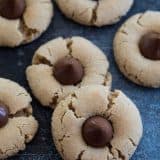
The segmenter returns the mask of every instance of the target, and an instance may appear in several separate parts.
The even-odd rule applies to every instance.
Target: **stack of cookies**
[[[137,107],[123,92],[119,90],[111,91],[112,77],[109,71],[109,63],[105,53],[88,40],[82,37],[74,36],[76,37],[64,38],[60,37],[50,41],[40,47],[34,54],[31,65],[26,68],[26,76],[30,87],[34,95],[42,105],[54,109],[51,124],[51,129],[55,145],[62,158],[66,160],[126,160],[130,159],[137,147],[142,136],[143,129],[141,117]],[[140,85],[156,88],[160,86],[159,62],[160,58],[160,22],[157,22],[157,17],[160,17],[160,12],[147,11],[147,12],[138,14],[130,18],[118,31],[114,40],[114,52],[116,61],[122,73],[132,81]],[[4,159],[15,154],[21,150],[25,150],[25,144],[31,141],[37,132],[38,124],[32,114],[31,98],[27,91],[16,83],[6,79],[0,78],[0,138],[0,155],[0,159]],[[4,46],[13,47],[28,43],[36,39],[46,30],[50,23],[53,15],[53,7],[50,0],[0,0],[0,46]],[[63,13],[69,18],[81,24],[98,27],[115,23],[119,21],[121,16],[126,14],[133,4],[133,0],[103,0],[99,1],[81,0],[56,0],[57,4]],[[8,31],[7,35],[5,30]]]
[[[52,133],[55,144],[59,152],[64,160],[78,160],[82,159],[86,160],[125,159],[129,159],[137,148],[142,135],[142,124],[140,115],[138,109],[128,97],[122,92],[118,90],[112,92],[110,91],[112,78],[110,73],[108,71],[109,63],[104,53],[90,41],[81,37],[74,37],[70,38],[58,38],[49,42],[42,46],[36,51],[32,61],[32,65],[27,68],[26,73],[29,84],[36,98],[40,101],[43,106],[48,106],[54,109],[52,120]]]

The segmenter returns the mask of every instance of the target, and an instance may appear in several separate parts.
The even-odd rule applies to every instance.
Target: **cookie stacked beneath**
[[[59,152],[64,160],[107,160],[105,159],[112,160],[114,159],[117,160],[123,159],[128,160],[132,156],[138,145],[142,135],[142,124],[139,112],[138,110],[131,100],[125,96],[122,92],[118,90],[111,92],[106,87],[97,85],[99,86],[93,85],[95,86],[86,86],[79,89],[58,104],[53,114],[52,121],[52,133],[56,147]]]
[[[142,135],[143,130],[141,118],[138,109],[128,97],[124,95],[121,91],[117,90],[113,92],[110,91],[111,85],[111,76],[108,70],[109,64],[107,59],[103,52],[91,42],[81,37],[74,37],[65,39],[63,38],[58,38],[45,44],[36,51],[32,61],[32,65],[27,68],[26,73],[28,81],[33,93],[43,106],[48,106],[54,109],[52,120],[52,135],[57,149],[64,160],[78,160],[82,159],[84,160],[125,159],[129,159],[137,148]]]

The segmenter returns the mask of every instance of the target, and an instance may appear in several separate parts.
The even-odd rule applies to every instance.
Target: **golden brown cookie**
[[[74,160],[78,159],[85,160],[118,160],[123,159],[128,160],[132,155],[136,149],[142,136],[142,131],[143,131],[141,118],[138,109],[128,97],[118,90],[111,92],[106,87],[102,86],[86,86],[81,88],[70,95],[64,100],[59,103],[55,110],[53,114],[52,121],[52,133],[55,144],[60,154],[64,160]]]
[[[51,0],[0,0],[0,46],[4,46],[13,47],[17,46],[31,42],[40,36],[48,27],[52,18],[53,14],[53,8]]]
[[[101,26],[113,24],[117,22],[121,19],[122,16],[126,15],[126,14],[131,7],[134,1],[132,0],[56,0],[56,2],[61,10],[68,18],[72,19],[77,22],[81,24],[87,25],[98,26],[100,27]]]
[[[114,53],[116,61],[119,67],[121,72],[130,80],[137,84],[144,86],[156,88],[160,88],[160,76],[159,72],[160,62],[160,22],[156,20],[160,18],[160,12],[156,11],[148,11],[146,12],[137,14],[127,20],[120,28],[116,34],[114,41]]]
[[[36,133],[38,128],[38,123],[35,119],[32,114],[31,98],[27,91],[16,83],[6,79],[0,78],[0,159],[4,159],[6,158],[14,155],[20,151],[24,150],[26,146],[26,143],[28,143],[32,140]]]
[[[57,103],[69,94],[75,90],[82,86],[88,85],[99,84],[106,86],[111,86],[111,76],[108,71],[109,63],[106,57],[102,51],[92,43],[88,40],[81,37],[73,37],[66,39],[62,38],[58,38],[51,41],[45,44],[38,49],[35,54],[33,58],[32,65],[27,68],[26,73],[28,81],[33,93],[37,99],[41,102],[41,104],[45,106],[49,106],[53,108]]]

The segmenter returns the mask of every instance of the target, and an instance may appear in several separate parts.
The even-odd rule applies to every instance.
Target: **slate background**
[[[125,20],[130,16],[136,13],[145,11],[149,9],[154,10],[160,10],[160,0],[135,0],[135,4],[127,16],[122,19],[118,24],[111,26],[106,26],[101,28],[89,27],[82,26],[71,21],[64,17],[59,10],[55,4],[55,15],[53,20],[48,30],[39,39],[28,45],[25,45],[14,49],[4,48],[0,48],[0,76],[13,80],[19,83],[30,91],[26,81],[25,74],[25,69],[30,63],[35,50],[42,44],[50,40],[59,36],[63,36],[66,37],[76,35],[83,36],[87,38],[92,41],[105,52],[110,62],[110,70],[113,76],[113,89],[120,89],[124,91],[135,103],[138,107],[142,116],[144,127],[144,133],[143,138],[137,150],[131,160],[160,160],[160,89],[150,89],[141,87],[134,84],[126,79],[119,71],[115,63],[113,55],[112,46],[112,41],[116,31]],[[53,144],[50,129],[50,121],[52,113],[52,110],[43,107],[33,98],[33,103],[34,114],[38,121],[40,125],[39,130],[35,138],[27,147],[25,151],[21,152],[15,157],[10,158],[10,160],[61,160]]]

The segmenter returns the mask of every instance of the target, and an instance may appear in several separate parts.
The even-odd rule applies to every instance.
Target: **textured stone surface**
[[[127,80],[120,73],[115,63],[112,50],[112,41],[116,31],[118,28],[124,21],[127,17],[135,13],[142,12],[148,9],[157,10],[160,8],[160,0],[135,0],[135,3],[128,16],[123,18],[119,24],[115,25],[101,28],[87,27],[82,26],[71,21],[65,18],[55,6],[55,16],[54,20],[50,26],[49,30],[39,39],[31,44],[23,46],[13,49],[4,48],[0,48],[0,76],[11,79],[18,82],[29,89],[25,77],[25,69],[30,63],[35,50],[42,44],[58,36],[62,36],[66,37],[76,35],[83,36],[87,38],[92,41],[106,53],[110,62],[110,70],[113,76],[113,88],[122,89],[126,95],[128,95],[134,102],[138,106],[141,113],[144,126],[144,133],[143,138],[137,150],[132,159],[133,160],[159,160],[160,158],[160,105],[159,101],[160,97],[160,89],[149,89],[138,86]],[[40,128],[38,133],[36,137],[33,142],[28,145],[26,151],[20,153],[14,158],[9,158],[12,160],[61,160],[61,159],[55,149],[52,139],[50,129],[50,122],[52,110],[41,107],[39,103],[33,98],[33,106],[34,114],[37,119],[40,123]]]

